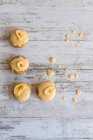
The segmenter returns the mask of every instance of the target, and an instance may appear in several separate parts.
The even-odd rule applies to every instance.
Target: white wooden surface
[[[93,1],[91,0],[0,0],[0,140],[65,140],[76,140],[93,139]],[[39,100],[34,92],[34,84],[43,81],[50,79],[44,75],[44,71],[48,68],[53,68],[56,74],[52,80],[54,80],[56,85],[57,91],[56,98],[52,102],[48,103],[44,103]],[[22,104],[18,102],[13,98],[12,93],[14,84],[22,81],[27,82],[33,84],[33,91],[32,95],[29,101]],[[9,42],[8,37],[11,30],[16,28],[22,28],[28,31],[29,37],[29,42],[27,46],[21,49],[13,48]],[[18,75],[14,74],[10,71],[9,64],[9,60],[16,55],[24,55],[29,59],[30,63],[30,67],[27,73],[22,75]],[[82,31],[86,34],[85,35],[80,44],[79,48],[68,46],[64,41],[64,36],[69,28],[73,28],[74,27],[77,32]],[[77,72],[76,68],[73,65],[78,57],[78,63],[81,63],[81,70],[79,78],[73,80],[69,80],[63,70],[64,67],[68,66],[70,70],[69,72]],[[76,88],[80,88],[82,90],[82,94],[78,98],[78,103],[74,105],[71,101],[71,97],[76,94],[74,92]],[[55,56],[57,60],[56,65],[51,65],[47,58],[51,56]],[[76,37],[72,38],[70,42],[73,43],[78,39]],[[64,103],[61,98],[64,94],[66,96],[66,100]],[[69,86],[70,86],[67,91],[63,91],[63,88]],[[62,66],[58,69],[58,65]]]

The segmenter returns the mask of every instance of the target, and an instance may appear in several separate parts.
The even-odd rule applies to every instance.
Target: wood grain
[[[93,2],[92,0],[51,0],[0,0],[0,140],[66,140],[76,140],[93,139],[93,114],[92,112],[93,100],[93,44]],[[56,98],[52,102],[44,103],[38,99],[35,90],[37,88],[37,84],[43,81],[50,80],[54,80],[57,90]],[[29,36],[29,41],[26,47],[19,49],[12,47],[9,41],[10,32],[17,28],[23,28],[28,32]],[[26,82],[32,85],[32,94],[29,101],[22,103],[17,102],[13,95],[13,88],[15,84],[20,82]],[[16,75],[11,72],[9,62],[16,55],[23,55],[29,59],[30,65],[28,72],[22,75]],[[72,104],[72,97],[75,96],[75,89],[80,88],[82,92],[80,96],[77,96],[78,100],[77,104]],[[85,34],[80,43],[78,47],[72,47],[73,44],[77,43],[78,37],[78,32],[84,32]],[[52,78],[47,77],[44,73],[49,67],[55,71],[55,76]],[[79,73],[79,78],[71,80],[67,78],[69,73]],[[70,34],[70,41],[67,45],[64,41],[65,34],[69,32]],[[54,56],[57,60],[55,64],[50,64],[49,60],[48,60],[50,56]],[[80,63],[80,73],[75,65],[75,62]],[[68,73],[63,72],[65,67],[68,67],[69,69]],[[73,28],[76,32],[75,36],[71,34]],[[62,96],[66,96],[66,101],[62,101]],[[65,87],[66,91],[63,90]]]
[[[65,139],[65,137],[70,140],[73,139],[78,140],[76,139],[82,140],[86,138],[89,139],[91,139],[90,135],[93,136],[92,129],[93,131],[93,120],[91,119],[78,119],[70,120],[68,119],[66,120],[58,118],[45,118],[47,119],[39,118],[28,118],[24,119],[20,118],[21,120],[20,122],[19,118],[13,118],[12,121],[9,119],[2,119],[1,118],[2,122],[0,122],[1,127],[0,128],[1,138],[12,140],[20,139],[25,140],[25,139],[29,140],[31,139],[35,140],[39,139],[50,140],[56,139],[55,140]],[[85,125],[87,125],[87,128],[85,128]]]

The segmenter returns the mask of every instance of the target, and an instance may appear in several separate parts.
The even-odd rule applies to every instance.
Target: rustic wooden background
[[[93,140],[93,1],[91,0],[0,0],[0,140],[65,140],[80,140],[89,139]],[[44,103],[37,98],[36,94],[34,94],[34,84],[49,79],[54,80],[56,85],[57,90],[57,94],[55,98],[52,102]],[[15,83],[22,82],[27,82],[33,85],[33,89],[32,94],[30,100],[24,103],[20,103],[14,99],[12,95],[13,91],[13,87]],[[29,37],[29,42],[27,46],[21,49],[13,48],[9,42],[8,38],[11,31],[16,28],[22,28],[28,31]],[[9,62],[11,58],[16,55],[24,55],[29,59],[30,63],[30,68],[26,74],[20,75],[13,74],[10,70]],[[72,47],[71,45],[67,45],[64,41],[64,37],[69,28],[74,28],[78,32],[84,31],[85,35],[78,47]],[[65,74],[63,68],[69,66],[69,72],[78,72],[77,68],[73,65],[77,60],[81,64],[81,68],[78,79],[70,80],[67,78],[67,74]],[[77,96],[78,100],[78,104],[73,104],[71,100],[72,96],[75,96],[75,88],[80,88],[82,92],[81,96]],[[44,72],[47,68],[52,68],[56,74],[52,79],[44,75]],[[51,65],[48,60],[49,56],[54,56],[57,60],[55,65]],[[72,35],[70,43],[75,43],[77,39],[77,36],[73,37]],[[66,101],[62,101],[61,97],[66,95]],[[62,91],[65,86],[67,89],[66,91]],[[58,65],[62,66],[59,70]]]

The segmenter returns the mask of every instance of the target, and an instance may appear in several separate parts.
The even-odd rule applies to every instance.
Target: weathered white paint
[[[1,127],[0,128],[0,132],[1,138],[10,139],[16,140],[18,138],[23,140],[27,139],[41,139],[45,140],[50,139],[50,140],[57,139],[66,139],[64,138],[71,139],[84,139],[86,138],[91,139],[92,136],[93,138],[93,119],[77,119],[71,120],[67,119],[63,120],[60,118],[45,118],[47,119],[41,118],[24,118],[26,119],[20,118],[12,118],[12,122],[10,118],[4,119],[4,118],[0,120],[3,122],[0,122]],[[87,125],[87,128],[84,126]]]
[[[93,21],[93,0],[0,0],[0,140],[63,140],[67,139],[70,140],[74,139],[76,140],[93,139],[93,86]],[[57,93],[56,97],[52,102],[48,103],[43,103],[38,99],[36,94],[34,94],[36,86],[39,82],[44,81],[49,79],[54,80],[57,89]],[[33,85],[32,94],[30,100],[22,104],[16,101],[13,96],[13,87],[15,83],[23,81]],[[22,28],[28,31],[29,37],[29,41],[27,46],[21,49],[13,48],[9,42],[9,35],[11,31],[16,28]],[[20,75],[13,74],[10,70],[9,62],[14,55],[24,55],[29,59],[30,63],[30,67],[27,73]],[[72,27],[78,32],[84,31],[85,35],[81,42],[79,48],[71,47],[71,44],[75,43],[78,39],[77,35],[70,35],[70,43],[68,46],[64,41],[64,36]],[[81,88],[82,94],[78,98],[78,103],[74,105],[71,100],[72,96],[75,96],[75,88]],[[53,78],[49,78],[43,74],[46,69],[51,68],[57,73]],[[67,74],[73,72],[78,72],[80,77],[77,79],[70,80],[67,78]],[[48,60],[49,56],[55,56],[57,60],[55,65],[50,64]],[[77,60],[81,65],[81,69],[80,74],[74,65]],[[65,75],[63,68],[69,66],[69,72]],[[61,98],[62,96],[66,96],[66,101],[64,102]],[[64,87],[66,87],[67,91],[63,91]],[[58,69],[58,65],[62,66]]]

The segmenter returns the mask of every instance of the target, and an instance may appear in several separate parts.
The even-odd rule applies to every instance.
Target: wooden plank
[[[65,138],[70,140],[73,139],[91,139],[93,136],[93,120],[91,119],[75,119],[71,120],[65,119],[66,120],[59,118],[58,119],[52,118],[45,118],[47,119],[41,118],[25,118],[27,119],[19,118],[12,118],[12,120],[11,122],[11,118],[2,118],[0,122],[0,138],[6,139],[9,140],[14,140],[19,139],[26,140],[30,139],[37,140],[43,139],[44,140],[53,140],[53,139],[57,140],[61,139],[65,139]]]
[[[34,68],[35,67],[40,67],[40,65],[46,68],[52,66],[56,68],[54,69],[58,69],[56,67],[55,65],[56,65],[61,65],[62,69],[63,68],[67,66],[71,68],[69,69],[73,69],[73,66],[77,60],[78,63],[81,63],[81,68],[84,69],[93,69],[93,59],[92,61],[93,51],[92,42],[85,42],[80,45],[80,47],[76,48],[77,47],[65,46],[67,45],[63,42],[59,41],[54,42],[56,41],[49,42],[47,41],[39,41],[41,42],[34,41],[27,46],[21,49],[17,49],[12,47],[12,46],[7,44],[7,42],[2,44],[1,42],[0,53],[0,69],[5,69],[9,68],[8,64],[11,59],[16,55],[23,55],[27,57],[29,59],[30,63],[30,67]],[[50,65],[49,60],[48,60],[50,56],[54,56],[56,59],[57,60],[55,64],[54,65]],[[7,55],[6,56],[6,57],[3,56]],[[42,50],[41,52],[39,51]]]
[[[56,0],[58,1],[54,0],[50,0],[52,1],[48,0],[47,1],[45,0],[0,0],[0,4],[2,5],[9,4],[18,4],[27,5],[31,5],[31,3],[33,7],[34,5],[39,7],[40,6],[45,5],[53,7],[62,7],[60,6],[65,7],[78,7],[76,8],[81,7],[86,7],[91,6],[92,8],[93,4],[93,1],[89,0],[80,0],[76,1],[72,0],[71,1],[67,0],[68,1],[62,0]]]
[[[61,39],[62,41],[62,36],[61,29],[63,32],[63,30],[67,31],[69,28],[74,27],[75,27],[77,31],[83,31],[87,33],[88,34],[92,34],[92,30],[90,29],[93,29],[92,25],[92,21],[90,22],[89,22],[92,17],[93,9],[90,7],[87,8],[83,7],[76,9],[78,8],[65,8],[67,9],[56,7],[58,8],[53,7],[49,8],[51,7],[34,7],[30,5],[26,7],[27,6],[14,5],[1,5],[0,8],[1,10],[0,14],[3,15],[0,19],[0,24],[4,29],[2,30],[8,30],[15,27],[24,28],[28,31],[34,31],[31,33],[38,32],[39,30],[39,36],[37,33],[37,37],[41,40],[41,39],[45,40],[45,36],[50,39],[52,34],[54,38],[57,36],[57,40]],[[43,32],[43,36],[42,37],[40,31],[43,31],[41,30],[56,30],[60,33],[56,35],[56,31],[53,35],[53,31],[49,35],[47,31],[45,35]],[[17,9],[17,13],[15,14],[12,10],[13,7],[14,11]],[[34,34],[30,36],[32,38]],[[38,39],[36,38],[34,37],[34,39]],[[41,35],[42,38],[40,38]],[[65,12],[65,16],[64,14]],[[4,10],[5,9],[7,10]],[[69,17],[71,18],[68,18]]]
[[[80,81],[78,85],[78,82],[73,82],[75,83],[71,85],[71,83],[63,83],[65,84],[56,83],[57,90],[57,94],[54,100],[51,102],[43,103],[45,102],[40,101],[35,93],[34,88],[35,88],[33,84],[33,91],[29,101],[28,101],[24,103],[20,103],[15,100],[13,96],[13,86],[1,85],[0,88],[2,92],[0,94],[0,116],[3,117],[40,117],[44,117],[44,118],[48,117],[52,117],[52,116],[56,117],[60,117],[69,119],[74,118],[93,118],[92,108],[93,102],[93,93],[92,95],[93,89],[92,90],[93,85],[92,82],[87,82],[81,83]],[[78,86],[81,89],[82,93],[80,96],[77,96],[78,100],[78,102],[77,104],[73,104],[71,100],[72,97],[75,96],[75,90]],[[66,101],[64,101],[60,98],[63,96],[67,97],[66,98]],[[63,91],[63,87],[66,87],[68,91]],[[71,87],[67,88],[68,86],[69,86]]]

